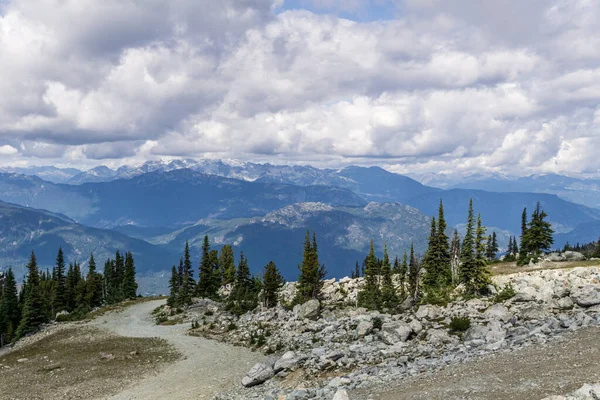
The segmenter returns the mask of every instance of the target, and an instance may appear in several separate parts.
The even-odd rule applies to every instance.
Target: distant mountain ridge
[[[62,215],[3,202],[0,202],[0,269],[10,265],[14,267],[16,274],[19,279],[24,275],[27,261],[31,251],[35,251],[38,263],[43,268],[50,268],[54,265],[58,248],[62,247],[67,261],[78,261],[85,267],[92,251],[101,270],[104,260],[110,256],[114,256],[115,250],[129,251],[133,253],[140,272],[146,273],[163,270],[178,257],[165,249],[151,244],[139,239],[135,239],[115,231],[92,228],[81,225]]]

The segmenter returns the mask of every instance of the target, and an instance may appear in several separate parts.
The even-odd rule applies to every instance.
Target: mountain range
[[[28,170],[13,168],[0,174],[0,265],[23,265],[31,249],[35,248],[43,265],[52,265],[59,244],[70,258],[84,261],[92,250],[102,259],[118,249],[134,251],[142,277],[160,275],[179,259],[186,239],[191,241],[193,255],[198,258],[202,238],[207,234],[216,248],[226,243],[247,254],[256,273],[271,259],[279,265],[287,279],[294,279],[301,256],[301,244],[307,227],[317,232],[322,258],[331,276],[347,275],[356,262],[364,259],[371,238],[375,239],[377,251],[381,253],[385,241],[392,256],[399,255],[413,243],[421,254],[425,249],[430,216],[436,215],[440,198],[443,202],[450,234],[454,228],[463,230],[469,198],[473,198],[475,211],[481,213],[485,225],[498,234],[502,248],[508,235],[519,235],[521,211],[526,207],[531,210],[540,202],[555,230],[557,245],[567,240],[571,243],[597,240],[600,224],[600,210],[565,200],[560,194],[526,192],[522,183],[497,187],[513,191],[460,188],[443,189],[425,185],[413,179],[375,167],[349,167],[342,169],[320,169],[308,166],[285,166],[214,160],[176,160],[165,162],[150,162],[137,166],[125,166],[115,170],[101,166],[88,171],[38,167]],[[151,279],[144,278],[146,287],[162,291]],[[558,191],[561,184],[557,183],[552,188]]]

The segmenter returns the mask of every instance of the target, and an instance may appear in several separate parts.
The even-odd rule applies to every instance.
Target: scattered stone
[[[582,287],[576,288],[572,291],[571,296],[574,302],[583,307],[588,307],[600,304],[600,286],[596,285],[587,285]]]
[[[115,359],[115,357],[114,355],[109,353],[105,353],[101,352],[100,355],[100,359],[103,360],[111,360]]]
[[[269,366],[261,363],[257,363],[247,374],[242,380],[242,385],[245,387],[250,387],[258,385],[263,383],[273,377],[274,373],[273,369]]]
[[[372,332],[373,327],[373,323],[370,321],[360,321],[356,329],[355,336],[357,339],[362,338],[366,336]]]
[[[350,400],[350,398],[347,391],[344,389],[338,389],[335,394],[333,398],[333,400]]]
[[[384,323],[381,330],[380,335],[384,343],[389,345],[393,345],[398,342],[406,342],[412,332],[412,328],[407,323],[403,322],[391,322],[389,323]]]

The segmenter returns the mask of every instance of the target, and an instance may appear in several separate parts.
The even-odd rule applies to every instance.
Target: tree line
[[[470,199],[467,213],[465,234],[462,238],[456,229],[449,239],[442,200],[440,200],[437,216],[432,217],[427,250],[422,257],[416,253],[412,243],[409,251],[391,261],[386,244],[381,259],[376,256],[374,241],[370,241],[370,249],[361,267],[358,262],[351,274],[352,278],[364,277],[364,283],[358,295],[358,305],[372,309],[394,311],[408,298],[413,305],[419,302],[433,303],[447,301],[451,293],[458,285],[462,285],[466,295],[483,295],[491,282],[488,265],[497,259],[499,248],[496,231],[488,234],[480,214],[475,216],[472,199]],[[261,304],[265,307],[274,307],[278,302],[278,292],[285,282],[273,261],[264,267],[262,276],[251,274],[247,259],[242,251],[236,266],[234,251],[231,245],[224,245],[219,251],[211,249],[208,236],[204,236],[201,259],[196,283],[187,240],[179,266],[173,266],[170,281],[169,305],[176,308],[191,305],[193,297],[202,297],[225,302],[228,309],[236,313],[244,313]],[[307,230],[304,240],[302,262],[298,266],[299,272],[293,304],[300,304],[312,299],[321,299],[326,268],[319,260],[316,234]],[[547,215],[538,204],[529,222],[525,219],[521,240],[521,252],[516,238],[510,237],[507,256],[519,256],[519,260],[528,260],[538,255],[552,244],[552,231],[549,223],[545,221]],[[226,295],[220,295],[220,288],[227,285],[231,288]]]
[[[475,217],[472,198],[468,207],[465,233],[462,240],[456,229],[451,240],[446,234],[447,226],[444,216],[443,202],[440,200],[437,217],[432,217],[427,250],[422,258],[415,254],[413,244],[410,248],[410,257],[405,250],[401,263],[396,256],[392,267],[385,243],[382,260],[375,256],[373,240],[361,270],[357,264],[351,276],[356,277],[364,276],[364,284],[358,294],[358,305],[372,309],[392,311],[397,309],[403,300],[410,299],[409,305],[420,301],[426,303],[442,303],[448,301],[452,292],[459,285],[463,286],[465,295],[485,294],[491,282],[489,264],[497,259],[499,249],[496,232],[487,233],[480,214]],[[527,210],[523,211],[522,220],[521,251],[515,237],[510,237],[505,261],[514,261],[518,259],[520,266],[532,259],[537,260],[541,253],[549,249],[552,244],[552,231],[550,223],[545,220],[547,216],[538,203],[532,215],[531,220],[527,221]]]
[[[177,308],[191,305],[193,297],[207,298],[225,302],[227,310],[240,314],[253,309],[260,305],[268,308],[276,306],[279,300],[279,291],[285,282],[275,263],[271,261],[265,266],[261,275],[252,275],[247,258],[242,251],[236,266],[233,247],[225,244],[220,251],[211,249],[208,236],[205,236],[202,247],[202,253],[198,271],[198,282],[194,277],[194,272],[190,256],[189,244],[186,240],[183,257],[180,259],[179,266],[172,266],[169,284],[170,290],[167,305]],[[299,275],[293,304],[299,304],[311,299],[317,299],[321,297],[321,291],[326,273],[325,266],[319,262],[317,241],[315,233],[311,236],[307,229],[303,246],[303,257],[302,262],[299,266]],[[219,294],[222,286],[228,286],[230,291],[225,295]]]
[[[79,263],[71,262],[67,268],[62,248],[59,248],[55,265],[52,270],[40,271],[33,250],[27,265],[27,274],[19,292],[12,268],[0,277],[0,346],[7,344],[35,331],[43,324],[58,318],[61,314],[71,319],[79,319],[95,308],[103,305],[116,303],[137,296],[137,290],[135,262],[132,253],[128,252],[123,255],[117,251],[114,259],[108,259],[105,263],[104,274],[98,272],[93,254],[90,255],[87,274],[84,274]]]

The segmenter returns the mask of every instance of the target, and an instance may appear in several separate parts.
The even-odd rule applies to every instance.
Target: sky
[[[0,165],[117,166],[171,158],[227,158],[333,167],[349,165],[380,165],[392,171],[410,174],[445,174],[497,173],[515,175],[554,173],[576,176],[600,176],[600,29],[600,2],[593,0],[219,0],[35,0],[0,0]]]

